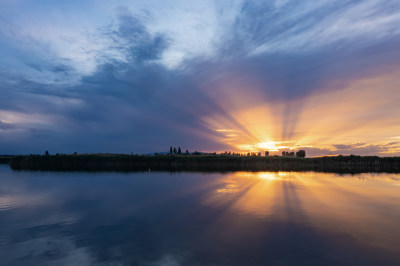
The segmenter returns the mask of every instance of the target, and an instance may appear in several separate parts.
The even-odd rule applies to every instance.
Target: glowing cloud
[[[20,153],[43,152],[44,147],[61,152],[129,152],[142,153],[166,151],[171,145],[181,146],[190,150],[215,151],[271,151],[273,155],[285,150],[305,149],[308,156],[338,154],[399,155],[400,149],[397,141],[400,130],[399,88],[400,44],[400,3],[396,1],[321,1],[314,3],[307,1],[201,1],[197,3],[178,1],[167,2],[156,0],[142,2],[122,1],[77,1],[37,2],[20,0],[3,2],[0,6],[0,111],[0,153]]]

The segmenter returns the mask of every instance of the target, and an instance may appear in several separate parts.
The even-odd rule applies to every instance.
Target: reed
[[[400,157],[352,156],[318,157],[320,158],[306,158],[271,156],[264,157],[258,156],[216,155],[212,154],[200,155],[156,155],[152,156],[140,155],[110,154],[85,154],[81,155],[40,155],[18,156],[12,157],[10,163],[11,169],[17,170],[71,171],[186,171],[215,172],[246,171],[312,171],[335,172],[350,172],[354,173],[363,172],[400,172]]]

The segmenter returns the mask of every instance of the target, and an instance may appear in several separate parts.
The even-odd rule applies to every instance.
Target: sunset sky
[[[77,152],[146,153],[167,151],[171,145],[192,151],[270,151],[277,154],[284,150],[306,149],[308,156],[344,154],[400,156],[400,0],[360,0],[319,1],[301,0],[249,1],[229,0],[179,1],[151,0],[143,1],[87,0],[0,0],[0,154],[53,153],[68,153]]]

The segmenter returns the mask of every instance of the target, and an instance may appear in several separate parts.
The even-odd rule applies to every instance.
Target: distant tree
[[[189,152],[190,151],[186,150],[186,154],[189,154]]]
[[[172,145],[170,148],[170,154],[172,154],[173,150]]]
[[[177,152],[177,151],[176,147],[174,147],[173,152],[175,155]]]
[[[286,156],[286,151],[282,151],[282,156]]]
[[[295,156],[295,152],[291,152],[290,151],[289,156],[294,157]]]
[[[77,155],[79,153],[75,152],[74,151],[74,155]]]
[[[49,153],[47,149],[45,152],[46,157],[47,156],[49,156]]]
[[[181,154],[181,149],[182,148],[178,147],[178,154]]]
[[[296,157],[305,158],[306,154],[305,150],[298,150],[300,151],[296,152]]]
[[[269,156],[269,151],[265,151],[265,155],[266,157]]]

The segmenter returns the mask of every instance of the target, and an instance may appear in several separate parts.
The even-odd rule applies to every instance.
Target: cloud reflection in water
[[[72,261],[86,265],[124,265],[128,264],[145,265],[204,265],[299,264],[321,264],[334,265],[346,263],[363,264],[399,264],[397,254],[399,243],[398,225],[400,221],[399,203],[400,176],[392,174],[375,174],[343,175],[307,172],[302,173],[286,172],[243,172],[219,174],[179,173],[60,173],[14,172],[2,167],[0,173],[1,188],[0,225],[0,246],[5,252],[0,253],[0,261],[6,264],[51,264],[66,265]],[[22,203],[10,205],[9,201],[18,202]],[[40,201],[31,200],[38,196]]]

